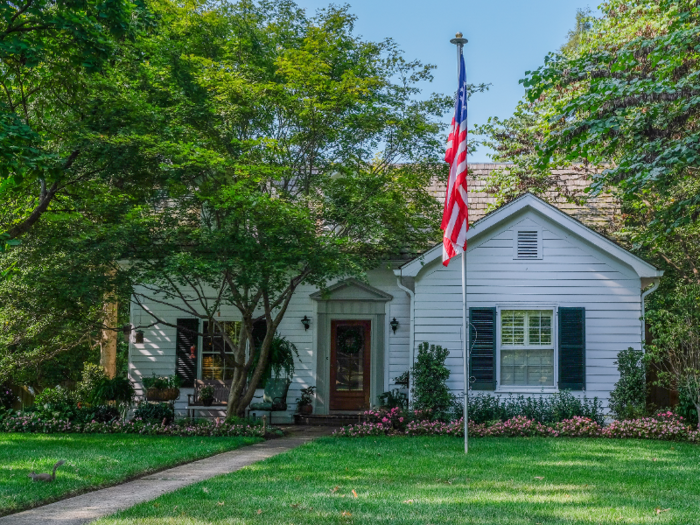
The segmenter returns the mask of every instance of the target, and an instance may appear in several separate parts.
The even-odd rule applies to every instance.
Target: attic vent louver
[[[516,259],[537,259],[541,258],[540,251],[540,245],[539,232],[535,230],[524,230],[522,231],[517,231]]]

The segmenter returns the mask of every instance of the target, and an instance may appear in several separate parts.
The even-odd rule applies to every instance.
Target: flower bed
[[[31,433],[42,433],[46,434],[61,433],[163,435],[187,437],[201,436],[214,437],[235,436],[264,437],[262,426],[238,424],[217,420],[213,422],[204,421],[196,423],[178,422],[170,424],[162,424],[147,422],[137,418],[126,422],[116,421],[107,423],[95,421],[84,423],[73,423],[67,420],[42,418],[33,413],[24,414],[20,413],[13,416],[8,416],[0,420],[0,432]]]
[[[606,427],[588,418],[577,417],[552,424],[543,424],[519,415],[504,422],[480,423],[469,422],[469,437],[575,437],[656,439],[657,440],[700,442],[700,430],[694,429],[681,417],[668,412],[652,417],[621,421],[616,421]],[[422,414],[414,413],[412,417],[404,415],[399,409],[390,411],[369,411],[365,414],[371,421],[344,427],[333,433],[339,437],[355,437],[387,435],[423,436],[440,435],[464,437],[464,419],[447,422],[431,420]]]

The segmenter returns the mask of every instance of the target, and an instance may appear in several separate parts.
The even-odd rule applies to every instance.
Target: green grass
[[[512,438],[471,439],[470,455],[464,456],[459,438],[364,438],[356,440],[325,438],[231,474],[199,483],[98,521],[99,525],[214,524],[481,524],[485,525],[586,524],[700,524],[700,445],[631,440]],[[671,509],[658,514],[656,509]]]
[[[49,435],[0,433],[0,515],[6,514],[100,487],[111,485],[139,475],[261,441],[259,438],[209,438],[125,435],[83,435],[77,434]],[[66,464],[58,468],[56,481],[49,483],[32,481],[27,475],[30,471],[50,473],[57,460],[65,460]]]

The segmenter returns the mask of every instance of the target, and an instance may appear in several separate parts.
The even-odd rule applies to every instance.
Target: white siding
[[[530,211],[502,223],[494,230],[476,238],[469,247],[467,276],[468,306],[522,308],[541,306],[586,308],[586,393],[588,397],[598,396],[607,404],[609,393],[619,376],[614,362],[618,352],[630,346],[639,349],[641,345],[640,320],[640,280],[636,273],[597,248],[584,242],[536,212]],[[416,277],[416,346],[425,341],[446,347],[450,352],[447,363],[451,370],[449,385],[456,392],[463,392],[463,354],[461,340],[462,306],[461,285],[461,261],[457,257],[446,269],[437,261],[427,265]],[[513,255],[514,231],[523,228],[542,228],[542,260],[516,260]],[[510,391],[499,388],[504,394]]]
[[[287,400],[288,408],[286,419],[291,420],[301,388],[316,384],[316,303],[309,296],[319,290],[312,286],[299,286],[277,331],[297,346],[299,357]],[[409,302],[406,293],[397,287],[396,278],[391,270],[382,268],[368,273],[368,280],[370,285],[392,295],[394,299],[386,305],[387,323],[395,316],[400,325],[395,335],[387,325],[385,332],[386,339],[383,345],[385,352],[384,360],[385,368],[384,386],[386,390],[393,384],[391,380],[409,368],[408,340],[409,334]],[[144,344],[130,343],[129,370],[130,376],[137,386],[137,394],[144,395],[140,378],[151,376],[154,372],[158,375],[174,375],[176,360],[176,328],[157,325],[144,329]],[[191,317],[174,306],[162,305],[154,301],[142,300],[146,309],[168,323],[175,324],[177,318]],[[137,304],[132,303],[131,318],[132,325],[147,325],[153,322],[152,317]],[[234,307],[224,305],[221,309],[220,320],[239,320],[241,315]],[[183,414],[190,389],[181,389],[181,397],[175,404],[179,413]],[[310,329],[305,330],[300,320],[306,315],[311,321]],[[281,422],[286,417],[276,412],[274,422]],[[262,395],[261,389],[255,395]]]

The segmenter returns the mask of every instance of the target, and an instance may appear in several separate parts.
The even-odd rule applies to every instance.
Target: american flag
[[[450,128],[445,160],[450,166],[449,178],[445,198],[443,216],[441,228],[444,232],[443,237],[443,265],[447,266],[451,258],[466,249],[468,224],[467,164],[467,88],[464,58],[460,54],[459,83],[459,88],[455,102],[455,111]]]

